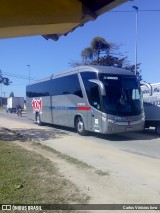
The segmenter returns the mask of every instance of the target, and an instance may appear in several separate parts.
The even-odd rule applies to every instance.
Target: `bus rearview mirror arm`
[[[152,86],[148,83],[144,81],[141,81],[140,84],[142,87],[144,85],[148,87],[149,89],[149,95],[152,96],[153,92]]]
[[[99,80],[95,79],[93,79],[89,80],[89,81],[98,85],[100,89],[101,94],[102,96],[106,96],[106,92],[104,84]]]

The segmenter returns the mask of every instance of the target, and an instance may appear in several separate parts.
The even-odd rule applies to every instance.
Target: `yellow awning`
[[[82,5],[80,1],[74,0],[0,0],[0,38],[16,37],[21,36],[35,35],[52,34],[52,33],[59,34],[63,34],[80,24],[82,15]]]
[[[100,15],[106,12],[127,1],[128,0],[0,0],[0,38],[5,38],[27,36],[40,35],[44,35],[45,39],[51,38],[56,41],[61,35],[65,35],[73,30],[79,26],[83,26],[87,22],[95,19]]]

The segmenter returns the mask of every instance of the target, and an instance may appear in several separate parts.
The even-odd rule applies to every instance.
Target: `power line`
[[[26,80],[27,79],[28,81],[28,76],[21,75],[19,74],[11,73],[3,72],[4,75],[12,77],[19,78]],[[29,79],[33,80],[37,80],[39,79],[31,78]]]
[[[160,12],[160,9],[154,10],[156,9],[152,10],[151,9],[147,10],[140,10],[140,9],[137,11],[142,12]],[[111,12],[115,13],[114,12],[116,13],[117,12],[117,13],[122,12],[127,12],[125,13],[132,12],[136,12],[133,10],[127,10],[119,11],[115,10],[117,11],[108,11],[109,12],[113,13]]]

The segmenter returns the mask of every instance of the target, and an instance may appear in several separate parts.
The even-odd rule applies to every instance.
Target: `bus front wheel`
[[[82,118],[83,117],[78,116],[80,117],[77,117],[76,122],[76,129],[79,134],[84,136],[88,134],[87,133],[85,129],[84,122]]]

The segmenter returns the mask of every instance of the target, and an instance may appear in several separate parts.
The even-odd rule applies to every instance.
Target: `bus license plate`
[[[130,131],[134,128],[130,127],[126,127],[125,131],[126,129],[126,131]]]
[[[133,120],[132,116],[127,116],[126,119],[129,123],[130,122]]]

